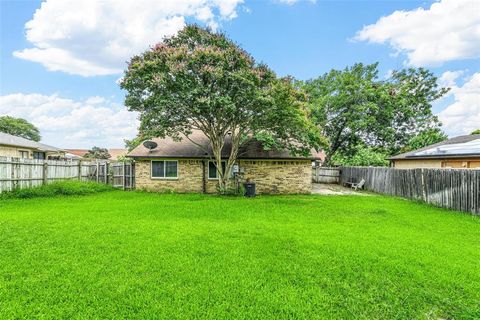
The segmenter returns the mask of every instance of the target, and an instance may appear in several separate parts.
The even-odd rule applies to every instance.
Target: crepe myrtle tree
[[[216,33],[195,25],[187,25],[177,35],[170,37],[143,53],[132,58],[120,83],[121,88],[127,91],[125,103],[129,110],[140,112],[140,134],[145,137],[171,137],[175,140],[188,139],[201,148],[205,148],[192,138],[192,131],[199,130],[209,139],[212,154],[205,150],[206,155],[213,160],[217,168],[219,188],[221,193],[229,188],[229,177],[242,145],[250,139],[260,139],[266,148],[286,148],[293,154],[307,154],[311,148],[321,146],[318,130],[309,121],[305,94],[297,88],[291,78],[279,78],[264,64],[258,63],[245,51],[221,33]],[[231,140],[231,150],[223,172],[221,165],[221,155],[227,139]]]

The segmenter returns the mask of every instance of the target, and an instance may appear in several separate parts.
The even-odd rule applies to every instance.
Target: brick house
[[[392,167],[400,169],[425,168],[442,168],[465,169],[480,169],[480,134],[473,134],[454,137],[448,140],[405,153],[400,154],[389,158]]]
[[[65,155],[65,151],[61,149],[21,137],[16,136],[1,132],[0,133],[0,157],[9,157],[29,159],[62,159]]]
[[[196,132],[189,137],[196,143],[201,144],[202,148],[185,138],[178,142],[169,138],[152,140],[158,144],[152,151],[141,145],[130,152],[127,156],[135,160],[135,170],[136,188],[155,191],[171,191],[183,193],[216,193],[218,179],[215,164],[210,159],[205,150],[211,150],[208,138],[201,133]],[[307,194],[311,192],[312,182],[312,161],[319,160],[321,155],[313,151],[309,157],[301,157],[293,156],[287,151],[264,151],[260,142],[252,141],[241,148],[234,170],[240,182],[248,179],[256,184],[257,194]],[[222,156],[227,160],[231,146],[227,139]]]

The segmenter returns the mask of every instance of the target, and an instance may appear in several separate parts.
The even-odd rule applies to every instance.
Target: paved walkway
[[[354,191],[353,189],[344,187],[337,184],[327,184],[313,183],[312,190],[312,194],[331,195],[352,195],[367,196],[368,194],[364,192],[362,192]]]

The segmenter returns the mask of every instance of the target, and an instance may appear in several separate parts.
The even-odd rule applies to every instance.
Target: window
[[[151,177],[154,178],[177,179],[178,175],[178,162],[176,161],[152,161],[151,164]]]
[[[45,156],[45,152],[33,152],[33,158],[36,159],[44,160],[46,158]]]
[[[29,152],[27,151],[19,150],[20,158],[29,158]]]
[[[218,179],[218,174],[216,166],[214,161],[209,161],[208,166],[208,179]],[[225,173],[226,165],[226,161],[222,161],[222,172]]]

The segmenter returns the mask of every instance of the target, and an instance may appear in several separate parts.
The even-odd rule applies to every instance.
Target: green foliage
[[[411,138],[407,145],[403,148],[402,152],[406,152],[419,149],[430,145],[444,141],[448,138],[446,134],[442,132],[438,127],[433,129],[428,129]]]
[[[0,116],[0,132],[2,132],[21,137],[38,142],[41,138],[39,131],[35,126],[24,119],[20,118],[16,118],[9,116]]]
[[[371,147],[357,146],[355,151],[352,156],[343,156],[339,153],[335,154],[332,161],[335,165],[350,166],[388,166],[389,162],[387,159],[388,155],[381,151],[376,150]]]
[[[49,184],[31,188],[17,189],[8,192],[0,193],[0,199],[13,199],[11,198],[23,199],[43,197],[52,197],[66,195],[85,195],[99,192],[110,191],[114,189],[111,186],[94,182],[88,182],[69,180],[57,181]]]
[[[472,130],[471,135],[477,134],[480,134],[480,129],[478,129],[473,131]]]
[[[0,201],[0,294],[1,300],[0,319],[13,319],[269,319],[478,319],[480,295],[479,248],[480,218],[392,197],[374,195],[360,196],[261,196],[254,198],[213,196],[196,194],[186,195],[114,191],[86,196]]]
[[[136,148],[138,146],[145,140],[147,140],[142,136],[138,136],[130,140],[126,139],[124,139],[125,147],[129,152]]]
[[[257,63],[249,54],[221,33],[215,33],[194,25],[189,25],[175,35],[142,54],[132,58],[121,82],[121,88],[127,91],[125,103],[129,110],[140,112],[140,134],[144,136],[161,137],[169,136],[175,139],[181,139],[185,136],[189,137],[194,130],[201,130],[210,140],[212,152],[204,150],[217,163],[221,163],[221,151],[227,138],[231,140],[232,146],[225,172],[218,170],[222,189],[228,187],[228,178],[241,146],[249,138],[256,136],[265,137],[269,136],[276,146],[288,149],[293,153],[305,153],[312,146],[318,145],[318,133],[316,127],[310,125],[308,118],[308,109],[305,104],[305,96],[294,84],[291,78],[279,79],[266,65]]]
[[[99,159],[109,159],[111,156],[106,148],[102,148],[94,146],[92,149],[87,152],[84,156],[84,158]]]
[[[431,110],[431,103],[446,93],[448,89],[438,88],[436,76],[423,68],[394,71],[388,80],[381,80],[378,76],[378,64],[365,65],[361,64],[356,64],[343,70],[333,70],[316,79],[305,82],[304,87],[310,98],[313,119],[328,139],[327,154],[325,164],[328,165],[335,154],[339,152],[341,158],[349,157],[354,155],[358,145],[364,145],[378,150],[383,149],[385,154],[393,154],[405,147],[412,138],[427,130],[438,130],[440,123]]]

